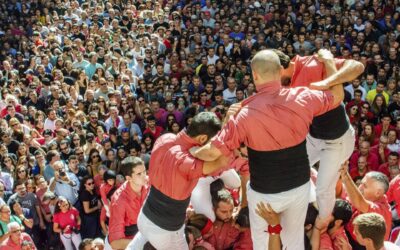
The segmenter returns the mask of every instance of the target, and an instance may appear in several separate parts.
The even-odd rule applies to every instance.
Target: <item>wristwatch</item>
[[[282,228],[280,224],[276,224],[278,225],[268,225],[268,229],[267,232],[271,235],[279,235],[282,230]]]

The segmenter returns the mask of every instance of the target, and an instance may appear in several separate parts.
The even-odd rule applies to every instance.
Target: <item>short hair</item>
[[[366,175],[372,179],[380,183],[382,186],[384,193],[383,193],[384,195],[387,191],[389,187],[389,182],[388,177],[384,174],[380,172],[374,171],[372,171],[366,174]]]
[[[82,240],[82,241],[79,246],[79,250],[84,250],[86,246],[91,246],[93,242],[93,239],[89,239],[91,238],[87,239]]]
[[[305,226],[310,225],[314,226],[316,219],[319,213],[319,212],[315,206],[311,203],[309,203],[306,215],[305,222]]]
[[[337,199],[335,203],[335,205],[332,214],[336,221],[337,220],[342,220],[342,225],[346,225],[350,220],[352,216],[352,209],[351,205],[348,201],[340,199]]]
[[[18,228],[16,227],[20,228],[20,224],[17,222],[11,222],[7,225],[8,231],[12,231],[13,228]]]
[[[354,219],[353,224],[355,227],[356,225],[360,234],[363,238],[368,238],[372,240],[375,248],[378,249],[384,243],[384,239],[386,232],[386,224],[383,216],[379,214],[375,213],[366,213],[358,216]]]
[[[222,202],[233,203],[233,199],[231,194],[228,190],[224,188],[225,189],[220,190],[216,196],[212,197],[212,203],[214,208],[217,208],[220,202]]]
[[[202,112],[198,114],[192,119],[192,123],[188,126],[187,130],[187,134],[192,138],[200,135],[207,135],[210,140],[214,135],[218,134],[217,133],[221,128],[221,122],[215,114],[216,113],[208,112]]]
[[[400,153],[396,152],[393,151],[389,153],[389,156],[394,156],[398,158],[399,158],[399,154]]]
[[[272,49],[272,51],[276,53],[278,55],[280,62],[281,66],[285,69],[287,69],[289,67],[290,61],[291,61],[289,56],[284,53],[280,50],[276,49]]]
[[[142,159],[138,157],[129,156],[122,161],[122,163],[120,171],[124,176],[131,176],[135,168],[140,165],[144,165],[144,163]]]
[[[276,53],[271,50],[262,50],[255,55],[251,62],[251,66],[252,70],[258,73],[259,75],[264,76],[272,74],[280,74],[280,69],[281,65],[279,57]]]
[[[53,157],[59,154],[57,150],[50,150],[46,155],[46,161],[49,162],[53,159]]]

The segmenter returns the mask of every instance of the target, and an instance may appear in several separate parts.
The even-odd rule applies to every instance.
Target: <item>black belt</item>
[[[306,183],[310,180],[310,169],[308,157],[306,149],[306,140],[301,143],[292,147],[284,149],[272,151],[257,151],[248,147],[248,151],[250,172],[250,185],[252,189],[258,192],[268,194],[278,193],[290,190],[298,187]]]
[[[186,210],[189,204],[190,200],[190,196],[184,200],[176,200],[169,197],[158,190],[153,186],[151,186],[149,194],[143,207],[143,212],[153,223],[162,228],[169,231],[176,231],[180,229],[183,225],[186,217]]]

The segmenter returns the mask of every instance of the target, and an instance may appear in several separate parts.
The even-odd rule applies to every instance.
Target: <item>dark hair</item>
[[[217,208],[220,202],[222,202],[233,203],[233,199],[230,192],[226,189],[225,188],[221,190],[213,197],[212,198],[212,203],[214,208]]]
[[[54,210],[54,214],[61,212],[60,205],[59,207],[60,203],[61,202],[65,200],[69,205],[69,209],[71,209],[73,207],[69,200],[64,197],[60,196],[59,195],[57,203]]]
[[[312,203],[309,203],[305,220],[305,226],[311,224],[313,226],[315,223],[315,221],[319,213],[318,211]]]
[[[86,246],[90,246],[92,244],[93,240],[94,239],[86,239],[82,240],[82,241],[79,246],[79,250],[84,250]]]
[[[349,202],[345,200],[339,199],[337,199],[335,203],[335,205],[332,214],[335,220],[342,220],[342,225],[346,225],[350,220],[352,216],[352,208]]]
[[[250,228],[249,210],[249,208],[247,207],[243,207],[245,208],[242,208],[236,218],[236,223],[241,227],[246,228]]]
[[[289,67],[290,61],[290,57],[281,51],[276,49],[272,49],[272,51],[276,53],[278,55],[280,62],[281,66],[285,69]]]
[[[125,158],[122,162],[121,166],[120,171],[125,177],[127,176],[131,176],[135,168],[140,165],[144,165],[144,163],[142,159],[138,157],[134,157],[130,156],[130,157]]]
[[[49,162],[54,158],[52,157],[55,157],[58,153],[58,151],[56,150],[51,150],[47,152],[46,157],[46,161]]]
[[[207,135],[210,140],[221,128],[221,122],[214,113],[210,112],[202,112],[193,117],[192,123],[188,126],[187,130],[187,134],[191,137],[195,137],[199,135]]]

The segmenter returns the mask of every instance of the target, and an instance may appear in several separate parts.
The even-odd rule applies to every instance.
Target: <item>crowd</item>
[[[343,78],[330,81],[344,86],[343,105],[350,127],[337,127],[353,141],[345,146],[352,149],[340,171],[327,178],[322,170],[332,162],[310,157],[312,186],[318,189],[301,211],[307,210],[305,221],[297,221],[305,229],[305,249],[381,249],[384,239],[400,245],[400,164],[400,3],[396,0],[355,0],[309,1],[249,0],[153,1],[13,0],[0,3],[0,249],[123,249],[142,240],[142,249],[161,249],[164,239],[146,235],[146,231],[157,232],[183,230],[188,249],[262,249],[254,242],[253,227],[257,223],[269,234],[282,238],[269,237],[271,250],[275,240],[285,245],[287,228],[265,226],[285,224],[284,208],[266,205],[248,206],[246,182],[252,181],[251,193],[255,198],[255,184],[268,185],[254,177],[272,174],[284,175],[288,172],[261,171],[249,168],[248,158],[257,155],[247,139],[219,147],[224,156],[233,144],[235,148],[228,161],[225,157],[215,158],[200,165],[188,152],[190,146],[204,145],[215,135],[231,143],[232,126],[222,134],[217,131],[233,117],[235,105],[247,101],[263,91],[256,83],[252,61],[258,51],[275,48],[288,77],[282,77],[282,85],[303,86],[337,73]],[[315,100],[308,108],[288,118],[282,113],[274,113],[274,134],[284,134],[276,144],[287,145],[286,135],[307,132],[297,116],[321,114],[323,109],[316,111],[318,105]],[[325,63],[308,60],[321,49],[329,49],[335,58],[336,66],[331,73]],[[268,143],[257,124],[259,119],[249,120],[250,128],[260,142]],[[173,160],[162,156],[179,144],[186,153]],[[320,190],[324,185],[336,188],[334,196],[326,196],[327,202],[320,200]],[[369,219],[384,227],[384,234],[375,233],[378,229],[362,229]],[[172,166],[180,166],[185,176],[176,176]],[[162,220],[169,215],[177,219],[175,224]],[[202,116],[203,111],[212,112],[216,117]],[[283,129],[291,122],[294,130],[289,132]],[[176,207],[185,208],[185,214],[177,213]],[[162,168],[171,168],[170,172],[154,166],[162,162]],[[328,227],[322,219],[328,216],[331,220]],[[166,184],[178,187],[163,191]],[[139,220],[149,228],[137,226]],[[378,216],[368,212],[382,214],[384,221]],[[312,137],[320,132],[311,130]],[[166,201],[163,207],[158,200]]]

